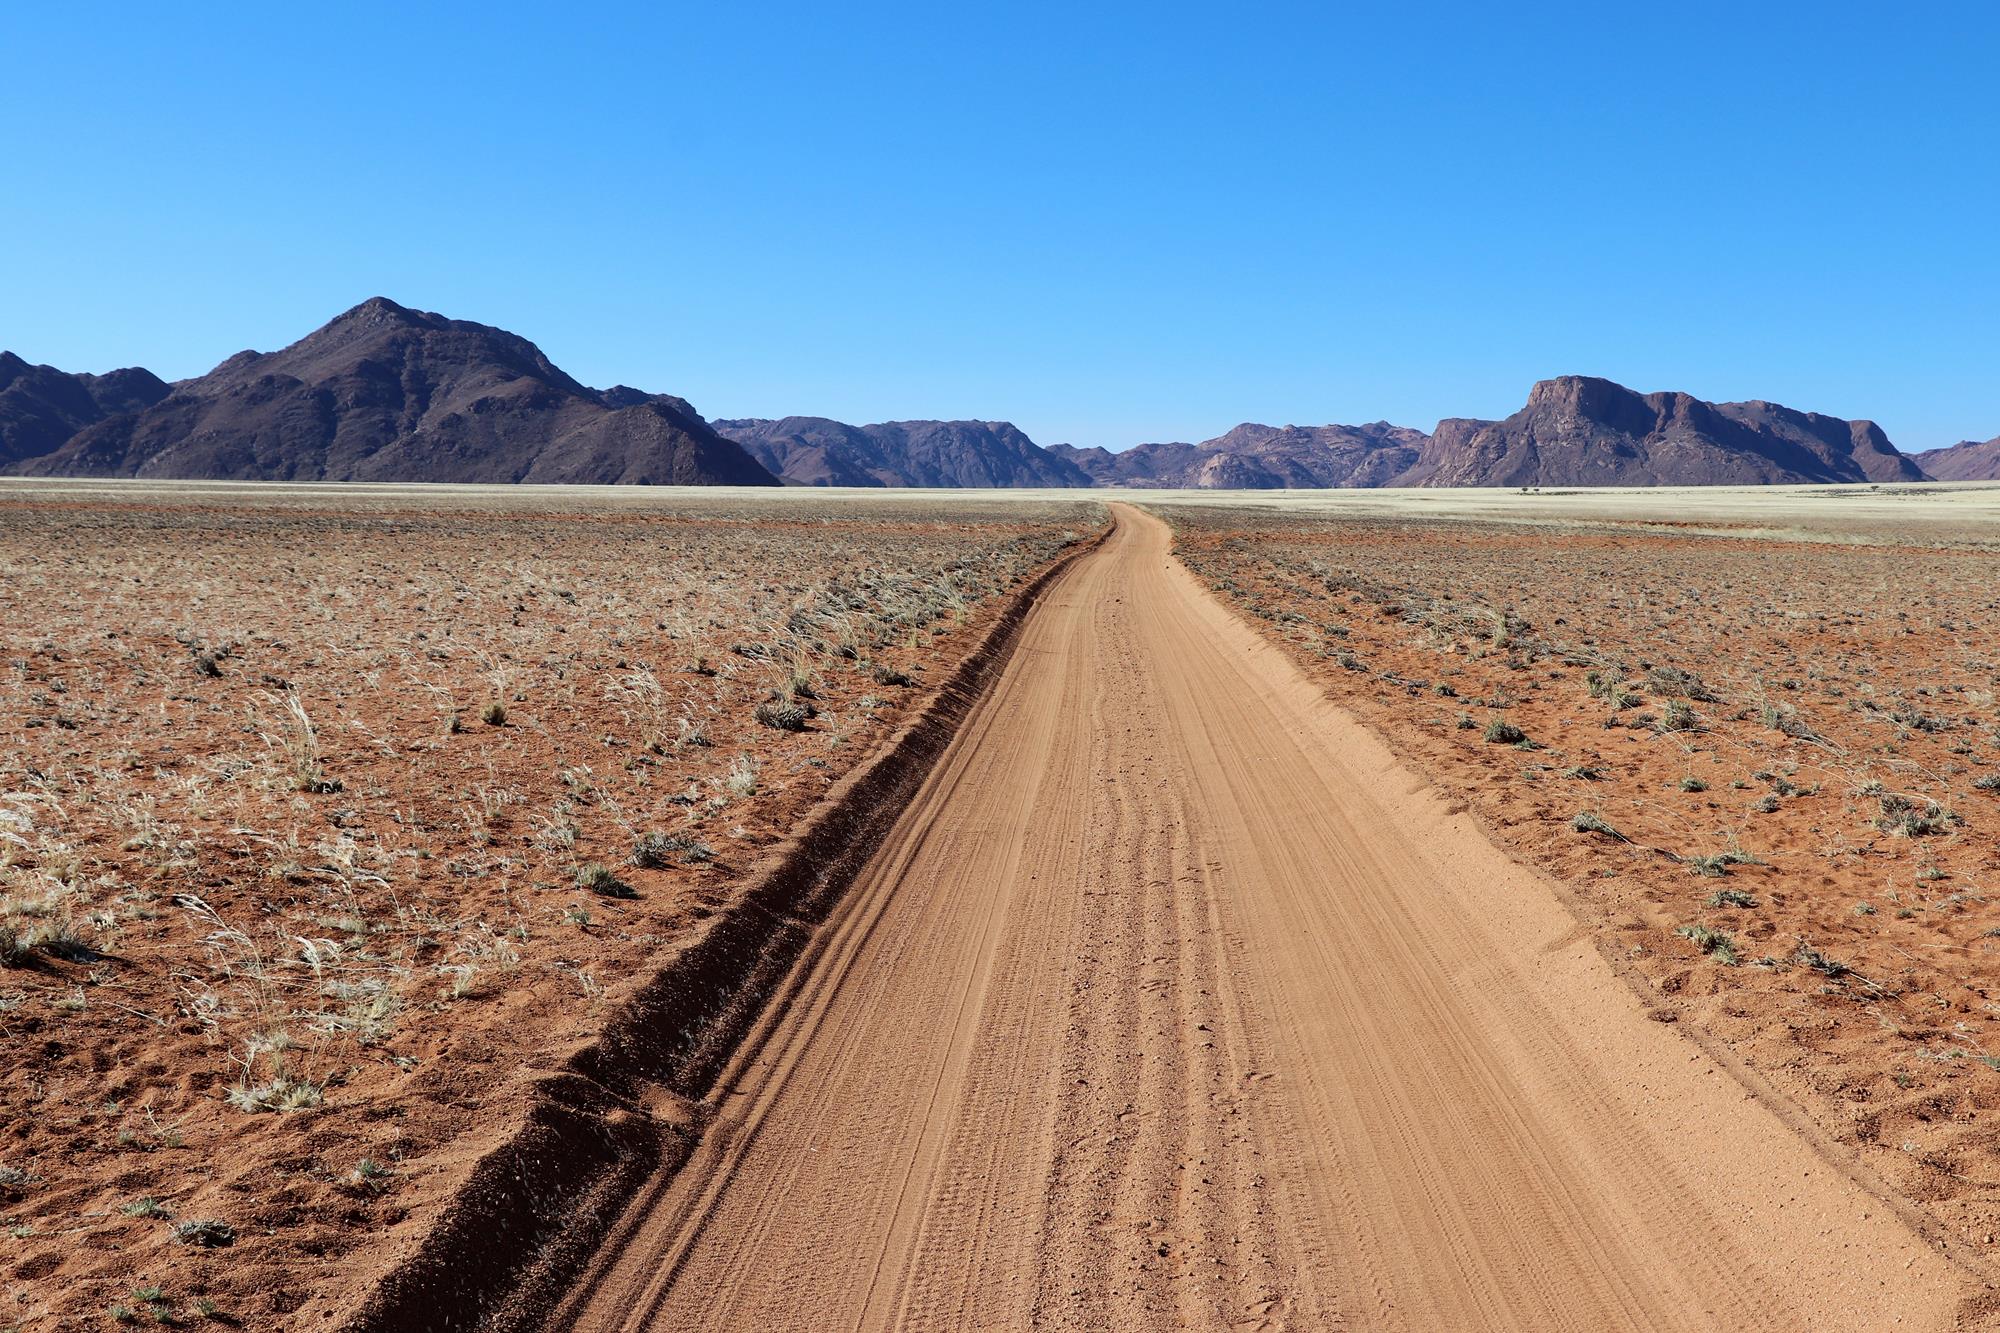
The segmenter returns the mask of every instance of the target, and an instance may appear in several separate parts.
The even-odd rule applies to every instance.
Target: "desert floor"
[[[578,1328],[1653,1328],[1952,1327],[1971,1282],[1904,1215],[1816,1153],[1780,1112],[1653,1015],[1539,878],[1497,849],[1459,804],[1439,797],[1172,559],[1165,524],[1121,506],[1115,533],[1047,597],[1007,671],[833,925],[834,939],[735,1068],[695,1160],[645,1194],[561,1320]]]
[[[655,1122],[678,1147],[619,1192],[535,1321],[557,1328],[1986,1328],[2000,1182],[1988,1120],[2000,1098],[1996,982],[2000,487],[1517,495],[729,495],[213,487],[126,489],[64,483],[0,495],[9,676],[6,1030],[27,1057],[7,1072],[1,1256],[23,1327],[101,1327],[108,1309],[194,1321],[210,1308],[252,1327],[416,1327],[352,1317],[367,1289],[469,1205],[460,1190],[556,1079],[624,1067],[578,1059],[692,940],[767,909],[740,887],[801,845],[785,839],[924,712],[927,685],[1018,629],[994,674],[824,915],[769,915],[769,930],[811,937],[700,1086],[602,1075],[612,1121]],[[233,1242],[212,1249],[177,1232],[186,1219],[227,1221]]]

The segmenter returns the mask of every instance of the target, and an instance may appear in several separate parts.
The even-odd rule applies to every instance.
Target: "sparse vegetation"
[[[578,888],[604,897],[615,898],[627,898],[635,896],[632,888],[622,880],[610,868],[599,862],[590,862],[579,865],[574,872],[574,879]]]
[[[1374,726],[1522,855],[1561,878],[1602,943],[1653,985],[1677,994],[1682,1017],[1796,1081],[1790,1093],[1809,1107],[1824,1089],[1894,1088],[1887,1071],[1920,1070],[1910,1095],[1869,1104],[1868,1124],[1910,1126],[1922,1107],[1969,1105],[1959,1062],[1936,1059],[1943,1032],[1981,1034],[2000,961],[2000,903],[1988,821],[2000,792],[2000,601],[1989,571],[2000,545],[1988,526],[1887,523],[1862,531],[1829,509],[1792,531],[1715,529],[1694,536],[1578,497],[1541,508],[1534,521],[1433,518],[1333,495],[1243,508],[1203,497],[1167,505],[1183,560],[1339,702]],[[1896,1152],[1889,1174],[1993,1230],[2000,1219],[1973,1170],[1983,1131],[1930,1109],[1922,1125],[1936,1168]],[[1705,904],[1743,965],[1685,978],[1690,943],[1659,912]],[[1501,718],[1539,748],[1462,742]],[[1852,1135],[1855,1109],[1843,1099],[1826,1105],[1822,1122],[1836,1135]],[[1369,666],[1366,674],[1339,669],[1328,645]],[[1457,702],[1407,682],[1450,680]],[[1633,840],[1613,850],[1600,823]]]
[[[737,874],[909,715],[908,684],[950,670],[983,631],[982,613],[1103,514],[1093,499],[997,504],[983,497],[782,502],[669,498],[636,489],[612,503],[548,494],[495,498],[362,496],[276,505],[252,493],[220,503],[52,504],[17,492],[0,498],[0,715],[10,720],[0,779],[0,1026],[21,1037],[21,1058],[0,1063],[0,1109],[12,1129],[0,1182],[11,1263],[58,1264],[30,1285],[63,1293],[67,1320],[99,1323],[126,1287],[71,1283],[83,1255],[191,1249],[233,1242],[212,1300],[234,1310],[274,1260],[330,1276],[392,1211],[430,1207],[454,1178],[449,1145],[499,1069],[539,1049],[546,1030],[521,1019],[547,994],[596,1023],[606,978],[639,974],[734,892]],[[109,1250],[77,1245],[73,1219],[42,1215],[58,1160],[65,1191],[100,1190]],[[774,695],[819,717],[802,733],[760,727],[752,711]],[[195,1304],[171,1286],[170,1318],[193,1321]],[[351,1145],[322,1164],[307,1142]],[[147,1301],[125,1298],[139,1323],[156,1322]],[[445,1154],[405,1172],[399,1153]],[[629,877],[640,897],[600,894]]]
[[[172,1231],[174,1238],[184,1244],[204,1248],[218,1248],[233,1245],[237,1239],[235,1229],[227,1223],[216,1219],[187,1220],[173,1225]]]
[[[1728,966],[1735,966],[1738,962],[1734,938],[1729,932],[1698,924],[1688,924],[1678,928],[1676,933],[1691,941],[1702,952],[1718,962]]]
[[[637,839],[632,859],[635,866],[648,869],[663,869],[676,864],[702,864],[714,859],[715,854],[712,848],[697,838],[676,834],[649,833]]]

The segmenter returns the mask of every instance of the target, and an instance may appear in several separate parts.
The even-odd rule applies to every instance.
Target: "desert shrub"
[[[225,1222],[214,1219],[187,1220],[175,1225],[172,1230],[174,1238],[182,1243],[207,1248],[225,1247],[233,1244],[236,1237],[233,1227]]]
[[[1595,813],[1586,811],[1577,813],[1570,822],[1572,829],[1577,832],[1602,834],[1623,841],[1625,837],[1612,825]]]
[[[649,833],[637,838],[632,859],[635,866],[648,869],[660,869],[676,863],[697,864],[713,860],[714,850],[698,839],[676,834]]]
[[[1733,938],[1729,933],[1702,924],[1688,924],[1678,928],[1676,933],[1690,940],[1703,953],[1725,965],[1734,966],[1738,961]]]
[[[1933,801],[1920,802],[1910,797],[1895,793],[1883,793],[1878,798],[1878,813],[1873,822],[1878,829],[1903,836],[1922,836],[1936,833],[1961,822],[1958,816]]]
[[[1659,724],[1662,731],[1673,732],[1692,731],[1698,729],[1699,719],[1693,707],[1684,699],[1676,698],[1668,700]]]
[[[878,664],[871,670],[870,678],[877,685],[905,687],[914,684],[914,679],[902,671]]]
[[[602,896],[614,898],[630,898],[636,896],[631,887],[623,882],[610,868],[598,862],[588,862],[575,867],[574,875],[577,887]]]
[[[480,720],[488,726],[502,726],[506,724],[508,714],[504,704],[498,701],[492,701],[483,706],[480,712]]]
[[[817,712],[809,705],[786,699],[771,699],[758,704],[753,711],[753,717],[759,724],[778,730],[797,732],[804,731],[808,722]]]
[[[1648,688],[1660,696],[1706,702],[1715,702],[1717,697],[1704,683],[1698,675],[1680,668],[1668,667],[1656,667],[1649,670],[1647,677]]]
[[[1707,900],[1707,906],[1714,908],[1732,907],[1739,908],[1752,908],[1758,905],[1758,899],[1746,891],[1734,888],[1723,888],[1712,893]]]
[[[1844,962],[1830,956],[1801,940],[1794,956],[1797,962],[1832,979],[1839,979],[1852,974],[1852,968]]]
[[[227,1098],[231,1105],[246,1113],[293,1112],[321,1106],[324,1100],[324,1087],[309,1080],[282,1073],[261,1084],[240,1083],[228,1091]]]
[[[1682,792],[1694,793],[1706,792],[1709,788],[1705,781],[1697,777],[1689,776],[1680,779],[1679,788]]]
[[[1517,744],[1527,739],[1525,733],[1503,716],[1497,716],[1489,721],[1483,732],[1484,742],[1495,744]]]

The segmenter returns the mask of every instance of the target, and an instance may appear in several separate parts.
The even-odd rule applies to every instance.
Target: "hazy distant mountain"
[[[531,342],[497,328],[408,309],[375,297],[279,352],[241,352],[198,379],[179,382],[160,400],[85,426],[63,445],[12,469],[42,475],[225,479],[770,485],[775,480],[737,445],[716,435],[682,399],[619,388],[601,393],[581,385],[553,365]]]
[[[146,369],[120,369],[101,375],[67,373],[45,365],[32,365],[10,352],[0,352],[0,469],[53,452],[84,427],[113,416],[142,409],[167,396],[170,387]]]
[[[1057,445],[1052,451],[1089,475],[1095,484],[1105,486],[1216,489],[1329,488],[1383,486],[1414,465],[1428,437],[1418,430],[1378,422],[1362,426],[1276,427],[1246,423],[1201,444],[1171,443],[1142,444],[1119,453]]]
[[[778,419],[719,419],[713,425],[720,434],[739,443],[764,466],[789,484],[823,486],[951,487],[1082,487],[1092,483],[1082,471],[1034,442],[1010,423],[969,421],[904,421],[855,426],[814,416]]]
[[[1943,481],[2000,480],[2000,436],[1983,442],[1965,441],[1952,446],[1917,453],[1912,457],[1930,477]]]
[[[1639,394],[1605,379],[1571,376],[1538,382],[1523,410],[1500,422],[1453,419],[1439,423],[1414,465],[1395,484],[1431,486],[1621,486],[1918,481],[1926,478],[1914,460],[1896,451],[1876,424],[1807,413],[1761,401],[1715,405],[1681,393]]]

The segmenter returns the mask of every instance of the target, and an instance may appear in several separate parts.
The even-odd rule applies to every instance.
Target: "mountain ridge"
[[[1642,394],[1600,377],[1564,376],[1537,382],[1522,410],[1498,422],[1448,418],[1434,431],[1415,464],[1397,484],[1427,486],[1804,484],[1925,480],[1921,467],[1893,447],[1876,423],[1800,411],[1761,400],[1714,404],[1680,392]]]
[[[85,425],[59,447],[12,468],[31,475],[165,477],[242,480],[496,482],[599,484],[777,484],[742,448],[716,435],[683,399],[628,391],[600,394],[559,369],[533,343],[506,330],[411,309],[374,296],[277,352],[237,352],[203,376],[173,384],[168,395],[142,408]]]
[[[171,387],[143,368],[124,368],[100,374],[64,372],[51,366],[32,364],[12,352],[0,351],[0,469],[51,453],[86,426],[151,405],[168,395]]]
[[[1962,441],[1951,446],[1920,452],[1913,456],[1923,470],[1934,479],[1942,481],[2000,480],[2000,435],[1985,441]]]
[[[1443,418],[1430,433],[1380,420],[1359,425],[1273,426],[1247,421],[1207,441],[1143,443],[1122,451],[1037,444],[1009,421],[899,420],[857,426],[821,417],[703,419],[685,399],[619,384],[600,391],[577,381],[520,334],[371,297],[275,352],[239,351],[203,375],[169,384],[141,367],[94,374],[69,373],[0,351],[0,474],[220,479],[987,488],[1010,487],[1216,489],[1823,484],[2000,478],[2000,439],[1904,455],[1872,421],[1843,419],[1760,400],[1716,404],[1682,392],[1641,393],[1599,376],[1564,375],[1536,382],[1521,409],[1504,419]]]
[[[963,420],[903,420],[856,426],[826,418],[797,417],[720,419],[713,423],[718,433],[744,446],[768,470],[793,485],[984,488],[1005,487],[1085,487],[1091,482],[1081,470],[1034,442],[1010,422]]]

